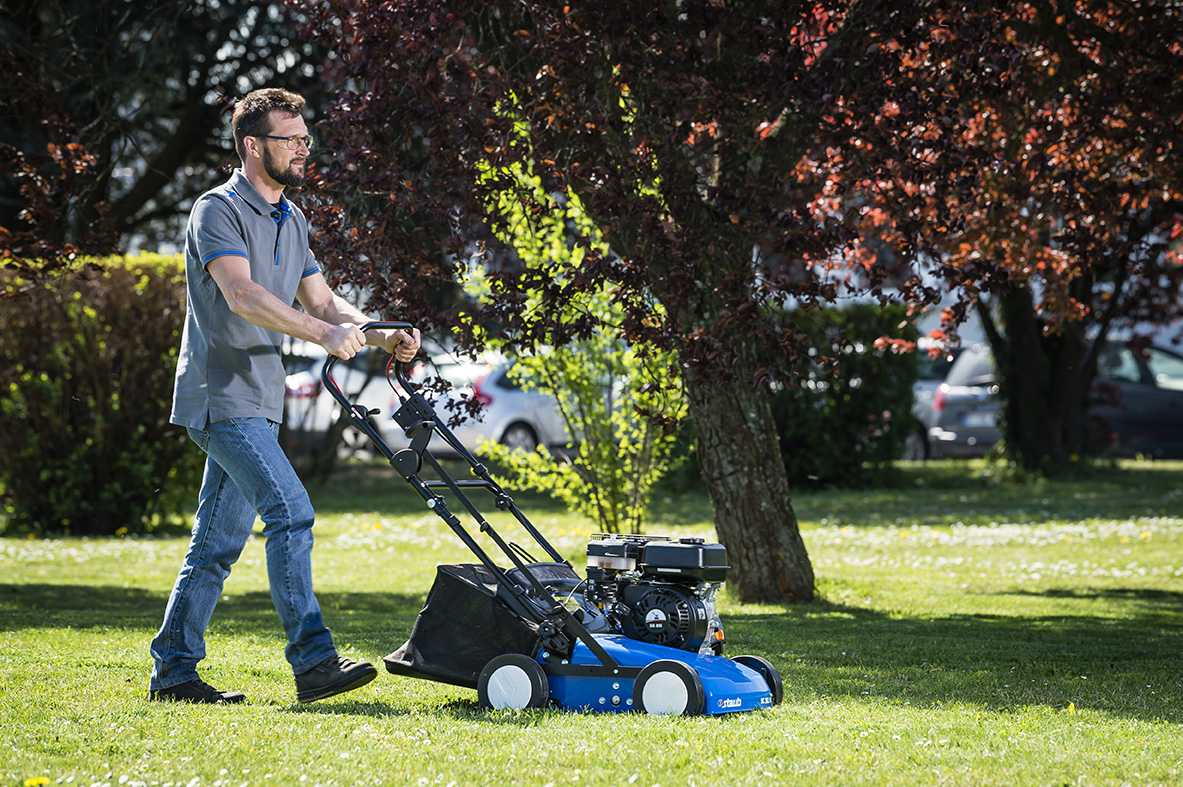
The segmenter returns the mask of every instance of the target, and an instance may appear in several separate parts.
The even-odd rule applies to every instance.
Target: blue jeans
[[[154,666],[148,687],[153,690],[165,689],[197,678],[196,664],[205,657],[204,635],[225,581],[251,535],[256,514],[263,520],[270,591],[289,642],[285,654],[295,673],[305,672],[336,653],[330,631],[325,627],[312,586],[311,560],[314,514],[307,492],[278,443],[278,426],[263,418],[229,419],[208,424],[205,429],[188,429],[190,437],[208,454],[190,544],[169,599],[162,626],[150,645]]]

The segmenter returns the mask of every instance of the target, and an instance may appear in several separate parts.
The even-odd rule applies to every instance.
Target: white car
[[[435,355],[429,364],[420,364],[412,368],[409,379],[419,385],[439,378],[452,386],[450,390],[437,393],[424,388],[422,392],[462,445],[472,453],[479,454],[479,445],[487,440],[530,451],[541,445],[555,449],[565,448],[570,441],[564,421],[554,398],[544,393],[523,388],[513,373],[514,363],[500,355],[485,355],[472,362],[447,354]],[[450,423],[466,413],[465,404],[473,400],[481,404],[479,416],[468,416],[454,426]],[[433,450],[445,451],[445,444],[441,441],[432,441]]]
[[[341,409],[333,397],[323,390],[321,374],[327,354],[319,345],[294,340],[284,348],[284,363],[287,370],[284,419],[288,434],[289,450],[320,450],[320,443]],[[394,392],[385,375],[385,365],[389,356],[381,351],[364,349],[349,361],[338,360],[332,371],[333,377],[349,401],[380,411],[385,415],[379,417],[380,430],[385,437],[395,426],[388,418],[397,401]],[[369,453],[373,448],[367,436],[350,426],[342,435],[341,454],[349,455],[360,450]]]
[[[513,362],[499,355],[484,355],[473,362],[445,353],[433,356],[430,362],[414,364],[407,377],[418,386],[441,379],[452,388],[438,393],[425,386],[422,391],[446,425],[463,415],[461,423],[449,427],[463,446],[476,455],[483,440],[492,440],[511,447],[533,450],[540,444],[560,450],[570,442],[565,423],[552,396],[522,388],[511,373]],[[364,350],[349,361],[337,361],[331,372],[348,401],[379,412],[374,421],[390,448],[397,451],[410,443],[392,416],[400,404],[384,370],[390,356],[379,350]],[[337,416],[340,406],[321,386],[321,373],[326,355],[320,347],[304,345],[288,353],[287,414],[289,429],[323,433]],[[345,432],[345,449],[367,448],[368,438],[352,427]],[[429,449],[443,456],[450,452],[446,443],[435,437]],[[464,402],[476,399],[481,405],[479,416],[467,416]]]

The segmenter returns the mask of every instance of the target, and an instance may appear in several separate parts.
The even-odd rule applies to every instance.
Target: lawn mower
[[[478,559],[479,563],[441,566],[406,643],[383,659],[388,672],[476,689],[481,706],[500,709],[558,707],[571,710],[686,715],[735,713],[771,707],[781,701],[784,686],[777,671],[767,659],[752,655],[723,657],[724,633],[714,602],[728,569],[725,547],[699,539],[593,534],[587,546],[586,578],[582,578],[528,519],[480,461],[458,441],[425,396],[406,377],[403,364],[392,357],[386,371],[399,403],[392,416],[410,443],[396,452],[386,443],[374,420],[381,412],[350,403],[331,375],[336,358],[330,355],[322,369],[322,384],[391,465]],[[512,515],[544,554],[539,560],[522,545],[504,540],[474,505],[469,492],[488,493],[496,509]],[[437,439],[469,466],[473,478],[454,479],[429,450]],[[469,529],[473,526],[511,565],[499,566]],[[448,492],[472,518],[467,529],[442,493]],[[370,322],[361,329],[411,329],[405,322]],[[426,465],[435,477],[422,475]]]

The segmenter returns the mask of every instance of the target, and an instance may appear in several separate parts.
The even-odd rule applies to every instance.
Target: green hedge
[[[133,258],[109,258],[81,264],[71,271],[27,279],[12,271],[0,271],[0,488],[7,515],[0,518],[0,530],[7,533],[123,534],[147,532],[190,507],[204,459],[182,429],[168,424],[175,366],[184,317],[184,271],[182,258],[146,255]]]
[[[906,438],[916,429],[911,410],[917,368],[913,353],[899,354],[875,347],[876,339],[886,337],[916,341],[917,331],[907,319],[905,306],[858,305],[801,312],[793,319],[798,328],[812,337],[813,355],[799,360],[787,386],[774,394],[771,404],[781,440],[781,448],[789,478],[795,487],[856,487],[880,480],[902,454]]]

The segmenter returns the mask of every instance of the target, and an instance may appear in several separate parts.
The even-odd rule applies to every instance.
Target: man
[[[285,390],[279,343],[283,334],[322,345],[328,353],[347,360],[367,344],[377,344],[403,361],[412,360],[420,345],[419,331],[362,332],[357,325],[368,318],[330,290],[308,245],[308,225],[301,211],[284,197],[284,188],[302,186],[312,140],[303,117],[304,98],[287,90],[267,89],[251,93],[237,103],[231,123],[241,166],[225,184],[201,196],[193,205],[186,234],[187,313],[176,377],[172,422],[183,426],[208,456],[190,544],[167,605],[163,623],[150,647],[154,661],[148,699],[228,704],[246,699],[240,691],[221,691],[200,680],[195,666],[205,655],[204,634],[225,580],[249,538],[256,515],[262,519],[271,594],[288,639],[286,655],[295,675],[298,702],[327,698],[362,686],[377,676],[374,666],[338,656],[312,589],[311,563],[313,512],[308,496],[277,441]]]

